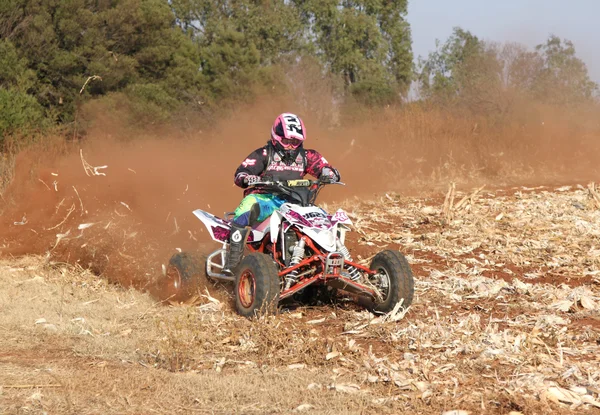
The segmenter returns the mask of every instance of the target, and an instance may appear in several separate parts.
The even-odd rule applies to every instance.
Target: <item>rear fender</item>
[[[198,209],[192,212],[199,219],[200,219],[207,229],[212,239],[218,242],[226,243],[228,239],[230,231],[230,226],[228,222],[207,212]]]

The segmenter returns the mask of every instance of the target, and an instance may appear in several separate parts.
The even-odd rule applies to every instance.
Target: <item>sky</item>
[[[585,62],[593,80],[600,83],[600,0],[416,0],[409,0],[408,19],[411,26],[413,41],[413,51],[416,59],[420,56],[426,57],[430,51],[434,50],[436,38],[443,42],[451,35],[454,26],[459,26],[486,41],[505,42],[517,42],[532,48],[538,44],[544,43],[550,34],[571,40],[574,44],[577,56]]]

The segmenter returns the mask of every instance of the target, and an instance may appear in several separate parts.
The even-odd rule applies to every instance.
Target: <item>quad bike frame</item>
[[[228,244],[226,233],[230,226],[230,213],[222,219],[203,211],[197,210],[193,212],[207,227],[212,238],[224,245],[205,259],[205,274],[210,279],[235,283],[236,310],[243,316],[251,317],[259,313],[276,312],[279,301],[290,298],[311,286],[329,287],[350,293],[366,300],[365,306],[375,312],[389,312],[399,303],[406,307],[412,302],[414,287],[412,272],[406,258],[397,251],[383,251],[374,256],[369,267],[354,262],[344,243],[346,231],[350,229],[347,225],[352,223],[341,209],[333,216],[324,216],[325,212],[312,204],[323,183],[307,181],[294,181],[290,186],[301,184],[316,185],[316,189],[303,198],[296,198],[298,205],[282,206],[279,216],[272,215],[270,222],[255,223],[246,246],[246,255],[232,276],[223,273]],[[198,273],[198,267],[183,253],[172,256],[168,275],[175,275],[176,287],[185,287]],[[322,234],[310,230],[311,225],[335,234]],[[330,224],[320,228],[316,221],[326,217]],[[286,218],[286,226],[277,218]]]
[[[296,265],[288,268],[278,259],[279,253],[275,253],[275,262],[283,269],[278,274],[282,282],[288,274],[299,269],[313,265],[310,269],[296,276],[300,281],[288,289],[280,292],[279,298],[284,299],[289,297],[312,284],[318,283],[326,285],[352,293],[366,295],[376,300],[378,293],[371,288],[345,277],[342,273],[347,266],[352,266],[361,271],[374,276],[376,272],[360,264],[346,260],[341,252],[324,252],[314,244],[310,238],[303,236],[298,232],[299,237],[305,241],[307,247],[311,248],[314,254],[306,258]],[[229,276],[215,271],[222,268],[226,253],[226,249],[222,248],[209,255],[206,262],[206,275],[212,279],[232,282],[236,281],[236,276]],[[267,249],[270,245],[265,238],[258,248],[253,248],[251,244],[247,246],[250,252],[258,252],[266,254],[271,254]],[[302,277],[313,272],[317,269],[323,270],[310,277],[304,278]]]

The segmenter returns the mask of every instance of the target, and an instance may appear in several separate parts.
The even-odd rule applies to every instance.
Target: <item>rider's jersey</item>
[[[339,181],[339,174],[327,161],[321,154],[314,150],[309,149],[307,150],[301,147],[291,159],[283,153],[278,152],[269,142],[268,144],[252,152],[242,163],[235,172],[235,184],[240,187],[245,188],[244,177],[248,175],[252,175],[264,177],[268,176],[270,180],[278,181],[302,179],[307,173],[317,178],[321,175],[321,171],[325,166],[336,172]],[[244,194],[255,193],[261,193],[256,189],[248,190]]]

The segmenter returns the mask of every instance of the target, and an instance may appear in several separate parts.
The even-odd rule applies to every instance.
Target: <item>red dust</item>
[[[93,104],[86,109],[93,114],[85,139],[58,155],[32,149],[18,156],[14,179],[0,201],[0,255],[50,254],[51,259],[80,265],[115,282],[145,288],[161,271],[162,266],[177,249],[207,252],[217,247],[209,238],[203,226],[191,213],[197,208],[219,215],[234,209],[242,196],[241,190],[233,185],[233,173],[245,156],[268,141],[272,120],[282,111],[298,112],[305,118],[308,134],[307,147],[316,149],[341,171],[342,179],[349,186],[325,188],[320,200],[329,202],[355,197],[368,199],[378,192],[410,189],[409,184],[446,182],[451,175],[471,174],[470,166],[494,164],[493,178],[511,166],[509,162],[503,164],[496,153],[486,156],[484,151],[505,150],[504,158],[512,156],[519,161],[531,157],[530,146],[512,148],[497,137],[467,136],[461,140],[456,134],[473,132],[468,120],[453,120],[434,111],[429,114],[424,109],[384,110],[380,115],[355,123],[348,121],[323,123],[319,114],[296,105],[285,105],[285,100],[264,99],[248,107],[241,107],[219,121],[203,125],[201,121],[191,121],[185,127],[133,129]],[[561,136],[554,134],[549,142],[555,150],[570,145],[570,157],[590,148],[591,136],[580,140],[581,148],[571,143],[568,135]],[[562,166],[562,179],[567,180],[591,167],[579,161],[577,171]],[[543,151],[544,158],[536,163],[548,163],[562,156],[561,152]],[[83,167],[86,162],[96,168],[96,173]],[[369,249],[361,249],[358,253],[367,257]],[[507,142],[515,145],[515,136]]]
[[[160,131],[156,133],[140,132],[135,136],[123,126],[104,118],[88,131],[86,139],[61,155],[44,159],[40,152],[33,149],[18,155],[14,180],[4,194],[6,201],[0,208],[0,255],[50,254],[53,260],[77,264],[118,283],[143,288],[161,272],[162,266],[177,249],[207,252],[218,247],[209,238],[204,226],[191,214],[194,209],[203,209],[218,215],[234,209],[242,196],[241,190],[233,185],[233,173],[245,156],[268,140],[272,119],[278,114],[274,104],[264,104],[263,108],[236,113],[207,131],[198,129],[191,134],[182,130]],[[351,170],[349,162],[342,162],[334,151],[319,150],[344,172]],[[357,180],[352,190],[340,189],[330,192],[329,197],[345,198],[356,191]],[[318,131],[315,127],[307,147],[319,147]]]

